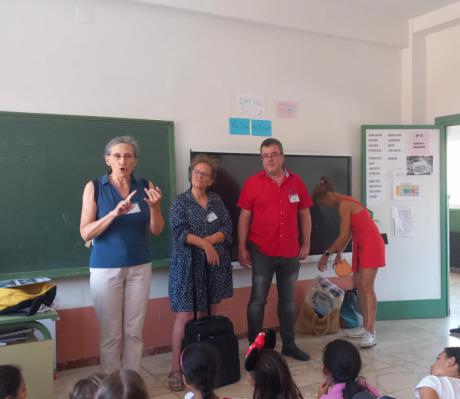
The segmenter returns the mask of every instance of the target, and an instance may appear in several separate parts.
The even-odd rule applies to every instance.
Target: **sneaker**
[[[306,361],[310,360],[310,356],[299,348],[298,349],[297,345],[294,343],[287,346],[283,346],[281,352],[284,356],[288,356],[300,361]]]
[[[455,334],[460,335],[460,327],[458,328],[454,328],[449,330],[450,334]]]
[[[361,348],[369,348],[375,346],[377,343],[376,335],[374,331],[374,333],[371,333],[367,331],[365,331],[365,336],[364,334],[359,344]]]
[[[351,338],[362,338],[365,334],[367,332],[363,327],[359,327],[357,328],[351,329],[346,335]]]

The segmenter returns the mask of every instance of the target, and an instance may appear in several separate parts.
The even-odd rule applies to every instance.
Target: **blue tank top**
[[[137,188],[137,191],[132,200],[133,204],[137,204],[140,208],[140,212],[131,213],[116,218],[106,230],[92,241],[93,245],[90,257],[90,267],[95,268],[108,268],[125,267],[143,264],[151,261],[151,255],[147,245],[148,224],[150,217],[150,213],[147,205],[144,200],[146,196],[144,189],[149,183],[143,179],[137,179],[132,174],[131,179],[130,193]],[[118,203],[123,199],[116,188],[109,182],[108,175],[104,175],[98,179],[97,189],[98,193],[95,197],[97,204],[97,220],[106,215],[115,208]]]

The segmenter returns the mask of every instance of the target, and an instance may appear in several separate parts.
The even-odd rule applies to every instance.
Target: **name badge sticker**
[[[300,202],[300,199],[298,194],[290,194],[289,197],[289,199],[291,203],[295,203]]]
[[[210,223],[218,219],[217,215],[213,212],[209,213],[206,217],[207,222]]]
[[[136,202],[137,203],[133,203],[133,207],[126,213],[128,214],[132,214],[141,212],[141,210],[138,203]]]

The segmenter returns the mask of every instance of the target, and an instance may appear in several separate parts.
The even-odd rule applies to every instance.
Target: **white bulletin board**
[[[387,234],[389,243],[386,247],[386,267],[379,269],[376,281],[376,292],[379,303],[378,310],[378,319],[438,317],[447,315],[447,301],[442,284],[442,249],[441,236],[442,222],[440,150],[440,130],[432,126],[362,126],[363,157],[362,180],[363,200],[372,213],[381,232]]]

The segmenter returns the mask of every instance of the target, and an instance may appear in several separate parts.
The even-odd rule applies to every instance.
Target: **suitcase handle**
[[[197,309],[196,290],[195,269],[195,264],[194,259],[192,254],[192,275],[193,287],[192,291],[193,299],[192,297],[193,306],[194,320],[197,320]],[[206,283],[207,304],[208,316],[211,316],[211,306],[209,296],[209,278],[208,271],[209,265],[206,261],[205,269]]]

